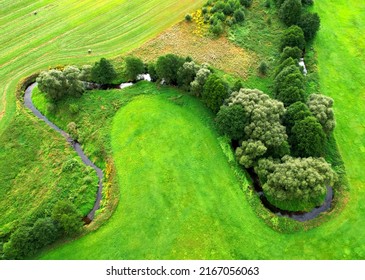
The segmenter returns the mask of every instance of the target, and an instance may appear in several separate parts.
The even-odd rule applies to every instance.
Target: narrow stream
[[[98,189],[95,202],[93,208],[87,215],[83,220],[87,224],[93,220],[96,210],[98,210],[100,206],[100,202],[102,197],[102,191],[103,171],[92,162],[85,154],[82,149],[80,144],[76,141],[71,138],[69,134],[68,134],[53,123],[49,120],[37,110],[32,101],[32,92],[37,83],[33,83],[25,89],[24,102],[25,106],[31,110],[34,114],[37,117],[45,122],[52,128],[58,132],[65,137],[67,141],[74,149],[80,157],[85,165],[92,167],[96,171],[98,178]]]

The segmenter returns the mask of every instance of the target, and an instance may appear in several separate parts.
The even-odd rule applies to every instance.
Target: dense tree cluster
[[[164,56],[160,56],[157,60],[156,65],[156,70],[157,76],[161,79],[163,79],[166,84],[173,85],[177,85],[178,83],[178,71],[185,61],[184,59],[176,55],[172,54],[168,54]]]
[[[73,204],[68,201],[58,201],[54,206],[51,213],[51,216],[40,217],[33,223],[27,222],[19,226],[11,235],[9,241],[4,244],[3,250],[5,259],[23,259],[34,254],[39,250],[52,243],[60,237],[73,236],[81,231],[82,224],[81,215]]]
[[[92,81],[93,81],[99,84],[111,84],[113,81],[117,76],[117,74],[114,68],[114,67],[110,61],[104,58],[101,58],[100,61],[96,62],[95,63],[91,70],[91,75]]]
[[[260,159],[255,169],[260,178],[263,183],[263,189],[268,198],[273,204],[278,205],[283,209],[293,211],[304,209],[296,207],[307,205],[312,208],[317,205],[321,204],[326,193],[326,187],[332,185],[338,178],[330,166],[323,158],[295,158],[287,156],[280,161],[274,161],[271,159]]]
[[[286,47],[297,47],[302,50],[304,49],[305,45],[305,40],[303,31],[300,27],[296,25],[292,25],[284,31],[282,37],[281,36],[280,48],[282,51]]]

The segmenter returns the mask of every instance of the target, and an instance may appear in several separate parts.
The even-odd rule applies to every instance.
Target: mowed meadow
[[[0,133],[5,128],[15,111],[15,88],[20,79],[37,71],[61,64],[81,64],[92,63],[102,56],[111,58],[137,47],[183,18],[186,13],[191,12],[201,6],[204,1],[186,0],[179,1],[139,0],[130,1],[124,0],[79,1],[75,0],[16,0],[12,1],[0,0],[0,75],[1,79],[0,90]],[[92,49],[92,54],[88,56],[88,49]]]

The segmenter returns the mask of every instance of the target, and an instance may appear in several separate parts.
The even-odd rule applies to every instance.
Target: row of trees
[[[3,249],[4,259],[22,259],[34,255],[39,250],[51,244],[61,237],[73,236],[79,233],[83,224],[81,215],[73,204],[68,201],[58,201],[53,208],[50,216],[45,214],[41,217],[35,220],[35,222],[26,222],[21,225],[10,235],[10,239],[4,244]]]

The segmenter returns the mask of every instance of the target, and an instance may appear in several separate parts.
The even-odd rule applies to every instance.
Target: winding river
[[[61,129],[45,117],[34,105],[32,101],[32,92],[37,83],[33,83],[25,89],[24,102],[25,106],[31,110],[35,116],[47,123],[52,128],[62,135],[74,149],[80,157],[85,165],[92,167],[96,171],[98,178],[98,189],[95,202],[93,208],[85,218],[83,219],[86,224],[90,223],[93,219],[96,211],[99,209],[102,196],[103,178],[103,171],[92,162],[84,153],[79,143],[71,138],[70,135]],[[266,198],[263,192],[259,181],[256,174],[248,169],[248,172],[252,179],[256,192],[264,206],[276,215],[288,217],[301,222],[307,221],[316,218],[321,213],[330,209],[333,198],[333,190],[331,187],[327,187],[327,193],[323,204],[315,208],[309,212],[293,212],[281,210],[270,203]],[[133,85],[133,83],[126,83],[113,87],[121,89]],[[149,75],[147,76],[141,76],[141,79],[150,81]]]

